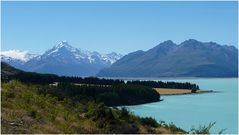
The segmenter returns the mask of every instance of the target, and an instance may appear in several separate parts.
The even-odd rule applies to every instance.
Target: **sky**
[[[238,40],[238,25],[237,27],[238,19],[238,6],[236,1],[232,2],[209,2],[205,1],[197,2],[178,2],[174,1],[168,2],[159,1],[149,2],[132,2],[126,1],[116,2],[85,2],[81,1],[69,2],[49,2],[45,1],[39,2],[16,2],[6,1],[1,4],[1,51],[13,49],[26,50],[32,53],[40,54],[51,48],[59,42],[65,40],[72,46],[92,51],[97,51],[101,53],[109,53],[113,51],[118,53],[125,54],[138,50],[147,50],[166,40],[171,40],[178,44],[188,39],[194,39],[205,42],[213,41],[223,45],[232,45],[237,46]]]

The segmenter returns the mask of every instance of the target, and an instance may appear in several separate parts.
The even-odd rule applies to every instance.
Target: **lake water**
[[[198,127],[200,125],[207,125],[211,122],[216,122],[215,126],[211,130],[212,133],[218,133],[222,129],[226,129],[223,133],[238,133],[238,83],[237,78],[228,78],[198,79],[184,79],[174,80],[172,79],[162,80],[163,81],[189,82],[199,84],[200,89],[204,90],[208,90],[221,91],[217,93],[212,93],[189,95],[167,96],[161,96],[161,99],[164,99],[164,101],[140,105],[131,106],[127,106],[128,109],[135,114],[143,117],[150,116],[154,118],[159,121],[162,120],[168,123],[172,122],[178,126],[188,131],[190,130],[192,126]]]

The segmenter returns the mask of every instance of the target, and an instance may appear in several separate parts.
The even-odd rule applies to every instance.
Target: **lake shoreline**
[[[216,93],[216,91],[210,90],[197,90],[196,93],[192,93],[191,90],[187,89],[179,89],[163,88],[153,88],[162,96],[168,96],[183,95],[188,95],[201,94],[212,93]]]
[[[213,93],[202,93],[179,95],[160,95],[161,99],[165,99],[161,102],[159,102],[134,106],[127,106],[127,108],[135,114],[144,117],[153,117],[158,121],[162,120],[168,123],[172,122],[184,129],[189,130],[191,129],[192,125],[196,127],[203,124],[207,125],[211,122],[217,121],[216,125],[212,128],[211,133],[218,133],[222,129],[226,129],[225,134],[234,134],[238,133],[238,123],[237,121],[238,117],[237,113],[238,107],[238,78],[231,79],[227,78],[228,79],[197,79],[179,80],[176,81],[180,82],[190,82],[199,85],[201,90],[213,90]]]

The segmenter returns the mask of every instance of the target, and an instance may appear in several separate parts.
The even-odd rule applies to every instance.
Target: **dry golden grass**
[[[153,88],[162,95],[182,95],[189,94],[193,94],[206,93],[211,92],[213,91],[201,90],[197,90],[197,92],[195,93],[191,93],[191,90],[187,89],[179,89],[165,88]]]

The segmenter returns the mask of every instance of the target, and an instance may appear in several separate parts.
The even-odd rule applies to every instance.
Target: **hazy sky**
[[[34,53],[42,53],[56,44],[60,41],[67,40],[72,46],[88,50],[106,53],[113,51],[124,54],[138,50],[147,50],[166,40],[172,40],[176,43],[180,43],[187,39],[193,38],[202,41],[213,41],[218,43],[237,46],[237,1],[233,2],[2,2],[2,36],[1,47],[2,51],[12,49],[27,50]]]

